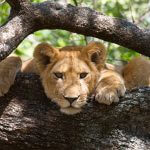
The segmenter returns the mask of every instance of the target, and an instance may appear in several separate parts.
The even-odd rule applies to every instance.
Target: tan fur
[[[11,85],[13,84],[17,73],[20,69],[22,63],[20,58],[18,57],[11,56],[13,57],[9,57],[4,60],[0,63],[0,96],[2,96],[7,93]]]
[[[146,86],[150,86],[150,60],[149,60],[146,58],[142,56],[141,57],[137,57],[133,59],[124,67],[122,75],[123,75],[125,82],[125,86],[128,88],[126,89],[131,89],[137,87]]]
[[[144,57],[135,58],[125,66],[114,66],[110,64],[105,63],[106,57],[106,50],[103,44],[95,42],[93,42],[85,46],[69,46],[58,49],[53,47],[46,43],[39,44],[35,49],[34,54],[34,58],[24,63],[21,68],[21,62],[19,58],[15,57],[9,57],[0,63],[0,96],[5,95],[14,81],[14,79],[19,68],[22,72],[34,72],[40,75],[43,86],[47,97],[59,105],[61,112],[72,115],[80,112],[82,108],[87,102],[87,98],[89,94],[95,94],[95,100],[101,103],[109,105],[113,102],[119,102],[119,97],[124,95],[126,88],[129,89],[136,87],[143,86],[150,86],[150,61],[145,59]],[[5,75],[10,72],[9,76]]]

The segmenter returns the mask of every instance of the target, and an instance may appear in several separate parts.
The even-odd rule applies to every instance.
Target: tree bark
[[[130,149],[135,150],[139,149],[146,150],[150,149],[150,123],[149,125],[150,117],[150,88],[146,88],[136,89],[130,92],[127,92],[124,98],[121,98],[119,103],[116,103],[109,106],[99,104],[93,100],[90,100],[81,113],[71,116],[65,115],[60,112],[58,107],[48,99],[45,95],[38,76],[33,74],[18,74],[15,83],[10,90],[8,94],[0,98],[0,150],[28,150],[32,149],[41,150],[54,150],[58,149],[65,150],[93,150]]]
[[[7,56],[12,52],[27,35],[41,29],[63,29],[68,31],[95,37],[124,46],[125,47],[135,50],[140,53],[145,55],[150,56],[150,30],[142,29],[138,27],[134,24],[125,20],[112,17],[106,16],[99,12],[97,12],[89,8],[83,7],[77,7],[70,5],[65,6],[57,3],[53,3],[48,1],[41,3],[36,3],[32,4],[27,0],[6,0],[10,5],[12,9],[7,23],[0,27],[0,60],[4,59]]]
[[[111,106],[101,105],[91,99],[82,112],[72,116],[65,115],[59,112],[59,108],[46,97],[40,82],[38,76],[33,74],[18,74],[15,83],[11,88],[8,94],[0,98],[0,150],[25,150],[30,149],[43,150],[47,149],[54,150],[58,149],[81,150],[88,150],[129,149],[138,149],[147,150],[150,146],[150,126],[149,122],[150,118],[150,88],[143,88],[134,90],[126,93],[125,97],[121,99],[119,103],[113,104]],[[0,29],[0,61],[10,54],[27,35],[41,29],[62,29],[90,36],[93,36],[108,41],[113,42],[126,47],[131,48],[145,55],[150,56],[150,30],[141,29],[135,25],[125,20],[110,17],[85,7],[77,7],[69,5],[65,6],[56,3],[52,3],[49,1],[41,3],[33,4],[26,0],[7,0],[12,9],[8,20]]]

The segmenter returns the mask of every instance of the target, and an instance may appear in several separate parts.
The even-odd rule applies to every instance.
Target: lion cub
[[[53,101],[60,106],[60,111],[66,114],[75,114],[80,112],[82,107],[87,103],[87,98],[89,94],[93,93],[97,102],[109,105],[113,102],[119,102],[119,97],[125,95],[126,88],[131,89],[135,87],[144,86],[150,86],[150,61],[149,61],[142,57],[134,59],[125,66],[119,68],[106,63],[106,50],[103,44],[95,42],[91,42],[86,46],[69,46],[58,49],[53,47],[46,43],[39,44],[35,49],[34,54],[34,58],[26,62],[22,65],[20,58],[16,57],[9,57],[4,60],[0,63],[0,97],[7,93],[10,87],[14,83],[15,77],[17,72],[21,70],[23,72],[34,72],[40,75],[43,87],[47,97]]]

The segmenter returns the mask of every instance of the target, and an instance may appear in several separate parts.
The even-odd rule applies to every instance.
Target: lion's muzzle
[[[73,97],[65,97],[65,96],[63,97],[71,103],[71,104],[81,96]]]

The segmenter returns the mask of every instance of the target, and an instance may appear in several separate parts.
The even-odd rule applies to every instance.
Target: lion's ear
[[[50,44],[46,43],[42,43],[38,45],[37,45],[34,51],[34,54],[33,54],[37,68],[40,72],[44,71],[44,70],[48,64],[52,63],[53,62],[55,57],[58,55],[59,51],[59,50],[51,46]]]
[[[82,51],[82,55],[88,58],[89,60],[90,58],[90,61],[96,65],[98,69],[100,69],[104,66],[106,58],[106,49],[104,45],[102,43],[98,42],[92,42],[88,44],[88,45],[84,47]]]

